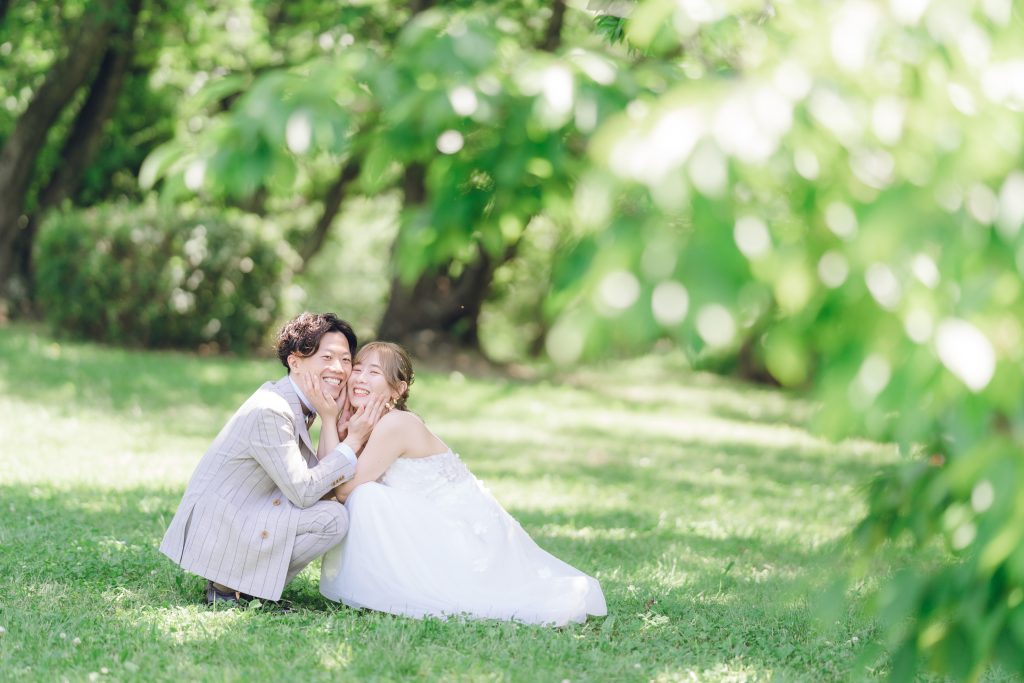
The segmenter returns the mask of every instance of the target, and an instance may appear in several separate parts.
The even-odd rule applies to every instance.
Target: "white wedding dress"
[[[599,582],[542,550],[479,482],[452,451],[421,458],[398,458],[378,481],[360,485],[349,496],[346,503],[350,516],[350,528],[343,542],[323,557],[319,591],[328,598],[355,607],[415,617],[460,615],[471,618],[512,620],[530,624],[561,625],[608,613]]]

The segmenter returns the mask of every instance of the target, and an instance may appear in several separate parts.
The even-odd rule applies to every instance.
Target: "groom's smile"
[[[339,376],[332,370],[321,374],[321,380],[332,396],[336,399],[342,395],[347,379],[347,375],[343,374]]]
[[[289,356],[289,367],[291,372],[310,372],[319,377],[328,392],[336,399],[340,397],[351,372],[352,366],[352,357],[347,338],[341,333],[333,332],[324,335],[319,346],[315,352],[309,356],[304,357],[294,353]]]

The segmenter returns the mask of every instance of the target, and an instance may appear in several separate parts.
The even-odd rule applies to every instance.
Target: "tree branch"
[[[339,212],[348,190],[349,185],[357,179],[361,170],[361,164],[358,158],[350,159],[328,191],[324,199],[324,208],[315,228],[303,243],[300,249],[300,255],[303,261],[299,271],[305,270],[306,265],[313,256],[319,252],[325,242],[335,217]]]
[[[566,10],[566,4],[564,0],[555,0],[552,7],[552,14],[547,25],[544,37],[538,47],[542,50],[549,52],[554,52],[561,46],[561,34],[564,23],[564,19]]]
[[[413,0],[409,5],[411,16],[414,16],[436,5],[435,0]]]
[[[62,148],[60,157],[62,162],[40,195],[39,214],[72,196],[77,190],[83,173],[93,159],[103,139],[103,130],[115,107],[123,87],[126,74],[135,54],[134,32],[142,0],[131,0],[127,24],[121,27],[112,38],[93,81],[85,102],[77,114],[70,132]]]

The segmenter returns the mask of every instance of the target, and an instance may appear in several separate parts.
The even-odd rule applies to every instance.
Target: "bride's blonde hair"
[[[409,394],[409,390],[414,380],[415,376],[409,355],[404,348],[394,342],[375,341],[366,344],[360,348],[353,363],[360,363],[369,352],[376,352],[386,380],[391,388],[397,391],[402,381],[406,383],[405,391],[398,398],[392,408],[400,410],[408,410],[406,404]]]

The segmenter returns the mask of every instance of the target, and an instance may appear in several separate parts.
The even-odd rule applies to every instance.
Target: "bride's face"
[[[354,408],[367,403],[371,398],[382,396],[388,403],[397,397],[397,393],[389,384],[387,380],[377,352],[372,351],[359,358],[354,365],[348,382],[349,402]]]

